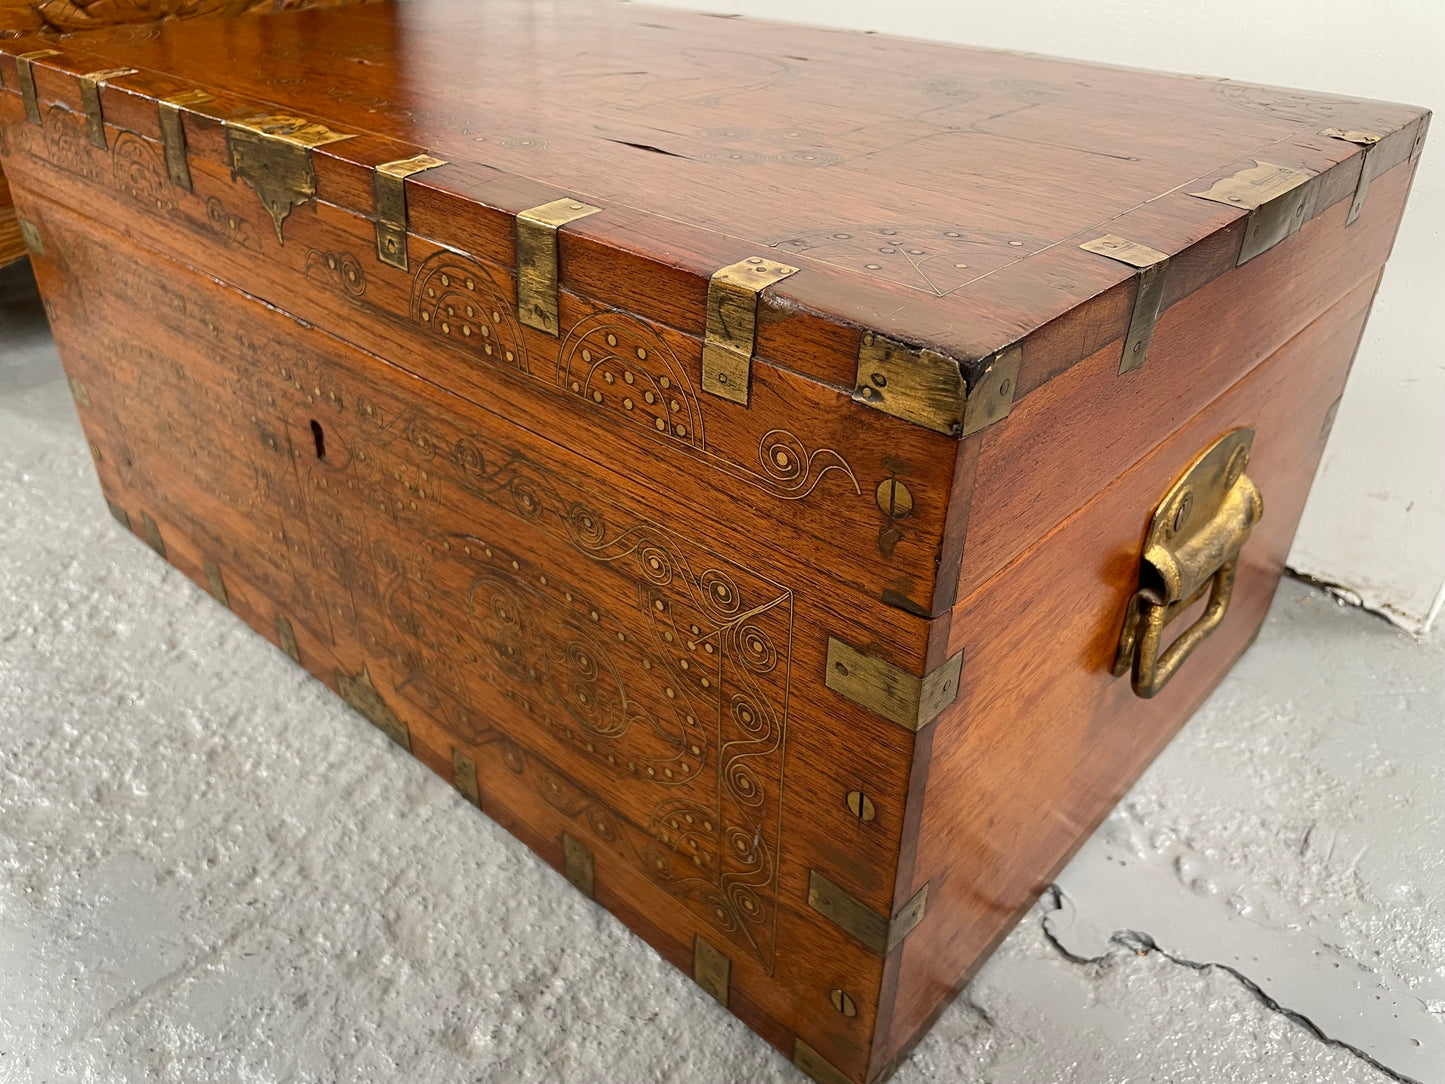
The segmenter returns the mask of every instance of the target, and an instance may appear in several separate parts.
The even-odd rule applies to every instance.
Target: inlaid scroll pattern
[[[425,260],[417,270],[413,279],[411,317],[427,332],[462,347],[489,363],[528,372],[529,367],[525,344],[515,314],[516,304],[507,300],[509,292],[498,285],[488,270],[479,263],[454,252],[443,249]]]
[[[148,208],[163,213],[171,212],[176,208],[167,174],[159,155],[151,144],[134,132],[122,131],[115,136],[112,154],[114,177],[117,188]]]

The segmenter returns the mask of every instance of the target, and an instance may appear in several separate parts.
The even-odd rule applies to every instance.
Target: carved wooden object
[[[106,499],[116,518],[523,840],[819,1082],[884,1078],[1251,639],[1268,606],[1406,198],[1428,117],[1414,108],[612,4],[552,8],[440,1],[5,41],[0,49],[0,147]]]

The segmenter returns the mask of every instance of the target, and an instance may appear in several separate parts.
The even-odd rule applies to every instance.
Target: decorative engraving
[[[515,318],[515,304],[507,299],[508,291],[500,288],[488,270],[479,263],[454,252],[442,251],[433,254],[420,265],[414,278],[410,316],[432,335],[448,340],[501,366],[530,371],[520,327]]]
[[[664,340],[639,321],[618,312],[604,312],[585,318],[571,329],[562,347],[558,375],[565,390],[612,414],[622,422],[699,449],[704,446],[703,419],[687,371]]]
[[[263,249],[262,240],[252,229],[249,221],[229,209],[218,197],[212,196],[207,199],[207,223],[210,229],[232,249],[247,248],[260,253]]]
[[[313,249],[308,252],[306,260],[306,277],[320,277],[338,292],[350,298],[360,298],[366,293],[367,283],[364,269],[359,260],[352,253],[344,251],[324,251]]]
[[[116,137],[112,153],[114,179],[117,187],[138,202],[152,209],[165,213],[175,210],[175,204],[171,194],[172,190],[164,163],[152,144],[133,131],[122,131]]]
[[[82,117],[61,106],[52,106],[45,112],[43,128],[48,159],[55,165],[75,175],[91,181],[101,181],[101,172],[92,153]]]

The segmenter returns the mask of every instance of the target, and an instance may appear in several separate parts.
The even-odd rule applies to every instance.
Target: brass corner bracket
[[[20,92],[27,120],[30,124],[38,126],[42,124],[34,75],[33,66],[34,61],[59,55],[59,51],[54,49],[42,49],[21,54],[15,57]]]
[[[571,222],[601,212],[601,208],[570,198],[563,198],[519,212],[515,219],[517,263],[518,316],[522,323],[556,337],[560,336],[559,293],[560,283],[558,230]]]
[[[1311,214],[1315,186],[1311,182],[1319,175],[1309,170],[1285,167],[1257,161],[1255,165],[1218,180],[1206,191],[1189,193],[1193,196],[1250,212],[1236,265],[1245,263],[1296,233]]]
[[[375,230],[378,260],[405,272],[408,268],[407,235],[409,226],[405,182],[412,175],[447,164],[445,161],[425,154],[420,154],[409,158],[385,163],[375,167],[374,180],[375,208]]]
[[[695,935],[693,977],[699,986],[726,1008],[729,1004],[731,959],[700,935]]]
[[[910,730],[917,731],[928,725],[957,698],[960,689],[963,654],[961,650],[924,676],[919,677],[890,662],[864,652],[846,642],[830,636],[827,649],[825,684],[835,692]]]
[[[760,257],[750,257],[719,269],[711,276],[708,289],[706,325],[702,362],[702,386],[704,391],[745,406],[750,402],[752,357],[755,349],[758,298],[763,290],[798,272],[798,268]]]
[[[411,752],[411,739],[408,725],[393,712],[374,685],[367,667],[363,666],[362,672],[353,676],[337,670],[338,690],[343,700],[404,749]]]
[[[104,127],[104,120],[101,99],[101,91],[108,80],[137,73],[137,68],[115,68],[87,73],[78,77],[80,96],[87,123],[88,136],[92,145],[103,150],[108,148]]]
[[[1136,267],[1136,293],[1118,372],[1122,374],[1138,368],[1144,363],[1162,305],[1166,277],[1170,258],[1168,254],[1116,235],[1108,234],[1080,245],[1081,249]]]
[[[591,850],[573,836],[564,832],[562,837],[563,845],[563,872],[565,877],[580,891],[590,899],[595,897],[595,862]]]
[[[314,148],[349,138],[351,134],[341,134],[303,118],[281,114],[270,114],[224,122],[233,180],[242,179],[253,189],[272,218],[279,243],[284,244],[283,224],[294,208],[310,201],[317,195],[317,178],[311,152]]]
[[[189,166],[187,142],[184,127],[182,107],[197,106],[214,100],[212,95],[199,89],[193,89],[161,99],[157,102],[159,125],[168,175],[172,184],[188,192],[194,190]]]
[[[978,366],[971,382],[965,374],[965,365],[957,359],[928,347],[913,347],[874,332],[865,332],[861,337],[853,399],[901,419],[947,435],[967,437],[1006,417],[1012,409],[1023,354],[1017,343],[985,359]]]
[[[458,747],[452,747],[453,782],[456,789],[466,797],[469,802],[478,808],[482,808],[477,767],[475,761]]]
[[[809,873],[808,903],[811,908],[831,921],[850,936],[878,954],[886,955],[898,946],[921,923],[926,911],[928,885],[924,885],[898,913],[890,917],[876,911],[817,870],[812,868]]]

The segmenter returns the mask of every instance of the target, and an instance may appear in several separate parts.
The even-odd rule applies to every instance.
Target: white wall
[[[1013,49],[1418,104],[1445,111],[1445,4],[1440,0],[1280,0],[1222,0],[1186,5],[1173,0],[1101,0],[1092,4],[1055,0],[743,0],[648,0],[674,6]],[[1445,126],[1438,120],[1421,162],[1407,214],[1289,562],[1298,570],[1341,587],[1411,631],[1422,631],[1445,599],[1445,248]]]

